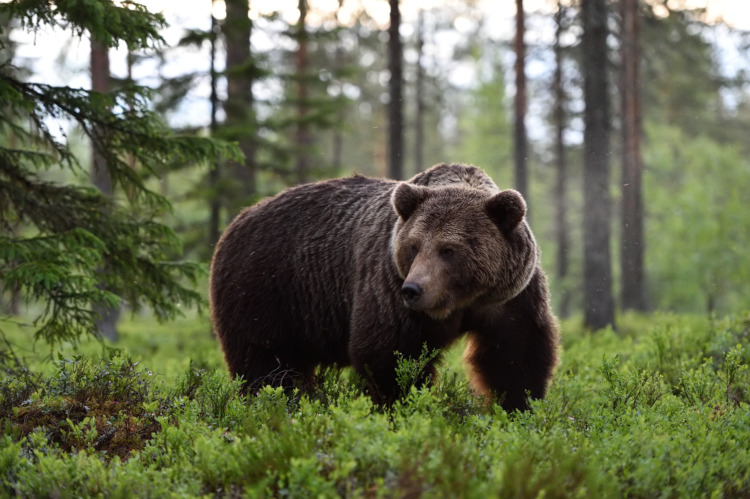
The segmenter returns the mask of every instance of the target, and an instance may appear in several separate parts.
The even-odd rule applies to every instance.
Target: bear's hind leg
[[[308,366],[289,359],[281,359],[269,348],[255,345],[251,347],[244,356],[241,368],[234,372],[235,376],[242,376],[245,382],[243,386],[243,393],[255,393],[264,386],[282,387],[286,390],[290,390],[296,387],[307,388],[314,383],[314,366]]]

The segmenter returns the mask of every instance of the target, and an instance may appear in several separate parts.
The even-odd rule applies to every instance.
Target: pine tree
[[[339,37],[341,30],[328,23],[311,24],[306,0],[300,0],[297,5],[299,16],[296,22],[275,33],[286,42],[269,51],[256,54],[268,69],[265,76],[274,84],[278,84],[283,90],[267,100],[258,99],[258,114],[266,117],[257,123],[265,131],[258,147],[259,157],[258,168],[263,174],[263,191],[259,195],[269,194],[282,187],[311,181],[341,173],[333,170],[338,159],[329,153],[328,145],[337,132],[342,131],[342,123],[348,117],[347,108],[349,100],[342,92],[343,85],[352,69],[346,53]],[[259,21],[257,29],[272,32],[278,29]]]
[[[585,110],[584,153],[584,324],[594,330],[614,325],[614,302],[612,294],[612,272],[610,246],[611,198],[609,191],[610,172],[609,157],[610,124],[607,41],[608,31],[608,10],[606,0],[582,0],[581,13],[583,21],[583,33],[582,42]]]
[[[569,171],[567,163],[564,135],[566,124],[566,94],[563,81],[563,55],[562,36],[565,29],[565,11],[560,0],[559,0],[555,17],[556,29],[554,46],[555,66],[553,81],[554,101],[553,117],[555,134],[555,185],[553,198],[555,207],[555,235],[557,243],[556,271],[554,276],[561,285],[559,305],[559,315],[564,318],[570,315],[571,292],[566,283],[569,272],[570,247],[568,213],[568,199],[567,188]]]
[[[420,9],[418,13],[416,43],[417,60],[415,66],[416,75],[415,80],[415,98],[414,131],[415,135],[414,144],[414,172],[420,172],[428,167],[424,163],[424,138],[425,108],[424,84],[425,82],[424,53],[424,39],[425,35],[424,16],[424,9]]]
[[[20,80],[8,63],[0,67],[0,131],[17,137],[15,146],[0,146],[0,282],[5,289],[19,288],[25,300],[45,305],[35,321],[37,336],[52,344],[96,333],[94,305],[116,306],[123,299],[133,311],[148,305],[159,319],[172,319],[182,308],[201,304],[201,295],[190,286],[203,271],[201,264],[176,260],[180,255],[180,242],[174,232],[158,220],[171,207],[167,199],[149,188],[148,182],[162,166],[178,159],[195,162],[211,161],[218,155],[240,157],[239,149],[218,141],[172,134],[150,107],[148,90],[133,84],[108,93]],[[67,27],[78,37],[88,36],[108,48],[124,42],[130,51],[152,48],[162,42],[158,30],[165,26],[164,18],[135,3],[87,0],[59,2],[28,2],[19,0],[0,4],[0,14],[16,18],[24,29],[39,30],[43,25]],[[108,197],[93,187],[79,159],[72,153],[64,123],[73,122],[100,153],[112,183],[113,195]],[[46,169],[61,168],[75,178],[68,183],[51,182],[44,177]]]
[[[642,163],[641,140],[642,130],[641,83],[640,16],[638,0],[620,0],[621,31],[620,48],[620,75],[622,159],[622,192],[620,257],[621,273],[621,305],[624,310],[646,311],[644,264],[644,211],[642,195]]]
[[[390,24],[388,29],[389,39],[388,46],[389,68],[390,72],[388,117],[389,127],[389,175],[395,179],[402,179],[404,175],[403,168],[403,152],[404,148],[403,141],[403,47],[399,31],[401,23],[399,0],[389,0],[390,8]]]
[[[91,87],[93,91],[100,93],[106,93],[110,91],[110,73],[109,48],[92,38],[91,43],[90,61]],[[106,165],[106,156],[97,148],[101,145],[96,141],[92,141],[91,177],[93,185],[105,196],[113,195],[111,178]],[[114,342],[118,340],[117,323],[121,310],[119,306],[113,307],[94,303],[93,309],[98,316],[97,323],[97,333],[107,339]],[[93,129],[94,134],[106,133],[106,130]]]
[[[295,143],[297,151],[295,165],[295,169],[297,176],[297,183],[301,184],[309,181],[309,172],[311,164],[309,152],[312,140],[308,119],[309,111],[308,106],[310,101],[308,80],[309,66],[309,38],[307,22],[308,5],[306,0],[298,0],[299,17],[297,25],[297,46],[295,66],[295,73],[297,77],[297,98],[296,107],[297,119],[295,135]]]
[[[227,98],[223,104],[226,115],[226,120],[220,132],[223,138],[238,142],[245,156],[242,162],[233,162],[229,165],[225,174],[231,181],[232,188],[228,193],[226,219],[231,220],[243,208],[252,202],[256,191],[256,166],[255,162],[256,150],[255,137],[256,133],[254,111],[253,84],[256,68],[251,52],[250,40],[252,25],[248,15],[250,4],[249,0],[231,0],[226,2],[227,15],[220,28],[224,37],[226,54],[226,68]]]
[[[516,57],[514,66],[516,91],[514,102],[515,119],[514,126],[514,141],[515,187],[527,200],[529,199],[527,163],[528,155],[528,143],[526,129],[526,112],[527,108],[526,87],[526,72],[525,68],[526,60],[526,47],[524,39],[525,31],[525,16],[523,0],[516,0],[516,27],[514,47]]]

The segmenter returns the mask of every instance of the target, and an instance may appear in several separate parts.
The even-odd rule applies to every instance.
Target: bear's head
[[[393,191],[391,200],[398,217],[391,239],[391,248],[397,269],[404,281],[401,290],[404,301],[411,309],[424,312],[435,320],[445,319],[454,312],[471,306],[505,302],[513,298],[525,288],[532,276],[537,265],[538,251],[534,238],[525,221],[526,205],[520,194],[512,189],[495,193],[464,187],[424,187],[403,181]]]

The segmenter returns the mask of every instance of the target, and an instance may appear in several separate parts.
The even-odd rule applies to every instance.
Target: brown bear
[[[350,365],[367,380],[375,401],[389,403],[399,395],[396,380],[397,352],[408,358],[418,357],[423,348],[442,349],[468,333],[465,357],[472,371],[472,384],[479,393],[496,398],[506,410],[528,408],[528,397],[543,397],[557,362],[558,328],[550,309],[546,279],[539,263],[539,250],[525,219],[526,203],[515,190],[500,190],[490,178],[475,166],[441,163],[405,182],[356,176],[297,186],[242,211],[225,231],[216,249],[211,268],[210,293],[212,320],[231,374],[244,377],[246,390],[253,391],[264,384],[287,387],[313,381],[317,365]],[[435,358],[428,366],[426,377],[433,377]]]

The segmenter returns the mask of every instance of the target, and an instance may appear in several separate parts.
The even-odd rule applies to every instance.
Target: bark
[[[256,191],[255,164],[254,118],[253,78],[248,68],[251,57],[250,44],[251,22],[248,16],[249,10],[249,0],[226,0],[226,18],[222,26],[226,47],[227,89],[227,99],[224,105],[227,125],[241,131],[234,137],[245,156],[244,162],[231,162],[231,175],[237,188],[230,211],[227,215],[231,220],[239,209],[249,203]]]
[[[91,54],[90,65],[92,91],[105,93],[110,90],[109,60],[107,47],[98,42],[91,40]],[[112,195],[112,183],[105,159],[100,150],[94,145],[92,145],[92,180],[95,186],[103,193],[108,195]]]
[[[20,303],[21,301],[20,288],[16,286],[12,287],[0,287],[0,313],[12,316],[18,316],[20,313]],[[11,234],[15,236],[15,231],[11,229]]]
[[[558,10],[556,16],[556,32],[554,49],[555,59],[555,66],[553,86],[555,103],[554,108],[556,167],[556,174],[554,195],[555,213],[555,225],[557,245],[556,272],[556,278],[560,285],[559,315],[564,318],[570,316],[570,291],[567,285],[569,258],[569,230],[567,218],[567,168],[564,139],[565,121],[565,105],[566,99],[562,79],[562,59],[561,36],[563,29],[562,23],[563,7],[558,0]]]
[[[516,92],[515,101],[514,148],[515,180],[515,188],[525,197],[528,206],[529,199],[528,192],[528,180],[527,165],[528,149],[525,119],[527,106],[525,63],[525,53],[526,49],[524,40],[525,30],[525,17],[523,0],[516,0],[516,15],[515,52],[516,57],[514,67]]]
[[[92,39],[91,44],[90,64],[91,82],[92,90],[96,92],[108,92],[110,88],[110,78],[108,48],[102,44]],[[120,314],[120,307],[109,307],[102,304],[93,304],[93,310],[98,316],[96,324],[99,335],[113,342],[118,340],[118,334],[116,324]],[[92,142],[92,169],[91,174],[92,182],[104,195],[111,196],[113,192],[112,180],[105,159],[97,145]],[[104,283],[99,286],[105,288]],[[93,133],[98,134],[97,129]]]
[[[309,181],[310,167],[310,159],[309,152],[311,141],[311,136],[307,121],[309,97],[309,91],[307,82],[308,68],[308,36],[306,24],[308,7],[306,0],[299,0],[298,7],[300,14],[298,25],[298,45],[296,57],[297,94],[297,116],[298,120],[296,134],[296,164],[297,182],[301,184]]]
[[[20,293],[21,289],[17,286],[6,288],[0,288],[0,310],[4,313],[14,316],[20,315],[20,301],[21,297]],[[18,141],[16,136],[12,131],[8,131],[8,143],[9,149],[14,150],[17,146]],[[8,236],[15,238],[17,235],[15,224],[11,224],[6,221],[5,232]]]
[[[390,76],[389,88],[390,98],[388,111],[389,119],[389,177],[399,180],[404,177],[403,166],[403,111],[402,107],[403,73],[403,49],[399,32],[401,19],[399,0],[389,0],[390,6],[390,24],[388,29],[389,37],[388,48]]]
[[[338,106],[336,123],[339,124],[333,129],[332,152],[332,164],[334,171],[339,172],[342,167],[343,145],[343,134],[341,125],[345,120],[343,106]],[[344,51],[341,40],[338,40],[336,46],[336,57],[335,62],[337,71],[342,68],[343,64]],[[340,12],[343,6],[344,0],[338,0],[338,6],[336,12],[335,19],[338,20]]]
[[[209,201],[209,208],[210,212],[208,229],[210,248],[214,249],[221,235],[220,223],[221,199],[217,191],[221,176],[221,172],[219,159],[217,158],[209,173],[209,182],[211,189],[211,193]],[[210,82],[211,88],[210,99],[211,115],[210,128],[212,136],[216,133],[218,127],[217,114],[219,105],[217,91],[216,56],[216,48],[218,24],[213,14],[211,20],[211,36],[210,73]]]
[[[584,141],[584,325],[595,330],[614,325],[614,303],[612,293],[612,277],[610,248],[611,224],[610,169],[609,161],[610,109],[607,73],[608,68],[607,51],[607,0],[582,0],[583,30],[582,47],[583,51],[584,97],[585,103],[584,120],[585,124]]]
[[[645,311],[647,307],[645,298],[644,263],[643,207],[641,174],[642,168],[641,139],[642,131],[640,53],[640,22],[638,14],[638,0],[620,0],[620,10],[622,22],[621,47],[621,68],[622,148],[621,269],[622,276],[621,305],[624,310]]]
[[[414,155],[415,169],[415,173],[423,171],[427,165],[424,164],[424,117],[425,111],[424,94],[424,74],[423,61],[424,35],[424,12],[421,8],[418,13],[417,32],[417,38],[416,93],[415,133]]]

